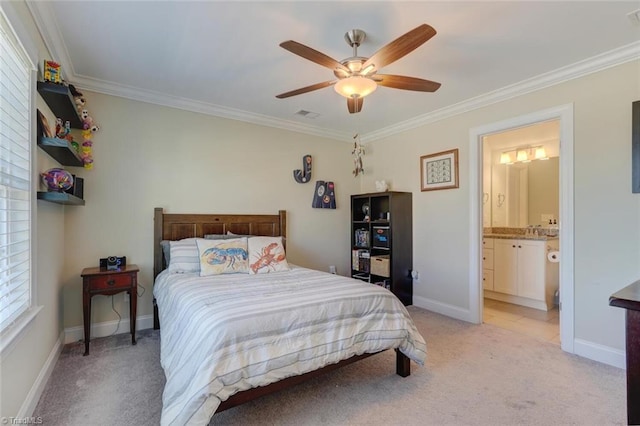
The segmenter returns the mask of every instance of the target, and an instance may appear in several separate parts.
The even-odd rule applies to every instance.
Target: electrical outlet
[[[127,302],[127,304],[130,300],[130,294],[128,292],[124,292],[124,302]]]
[[[332,274],[337,274],[335,265],[329,265],[329,272]]]

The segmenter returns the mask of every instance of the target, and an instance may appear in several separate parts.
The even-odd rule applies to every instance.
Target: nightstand
[[[113,295],[125,291],[130,294],[130,327],[132,338],[132,345],[136,344],[135,334],[136,320],[137,294],[137,274],[139,271],[138,265],[132,264],[120,268],[117,270],[108,270],[104,268],[94,267],[83,269],[81,275],[83,279],[83,306],[84,328],[85,350],[84,356],[89,355],[90,332],[91,308],[91,297],[94,295]]]

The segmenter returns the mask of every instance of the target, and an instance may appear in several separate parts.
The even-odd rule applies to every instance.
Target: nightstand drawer
[[[109,275],[92,276],[88,278],[89,291],[97,291],[114,289],[131,288],[133,284],[133,279],[134,275],[130,274],[111,274]]]

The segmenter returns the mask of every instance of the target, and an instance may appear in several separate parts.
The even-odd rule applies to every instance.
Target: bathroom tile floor
[[[544,311],[499,301],[488,299],[484,299],[483,321],[488,324],[518,332],[545,341],[560,345],[559,324],[559,314],[557,306],[550,311]]]

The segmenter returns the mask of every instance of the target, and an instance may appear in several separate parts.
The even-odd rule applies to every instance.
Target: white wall
[[[64,328],[82,326],[81,269],[97,265],[99,258],[111,255],[127,255],[127,261],[140,266],[139,282],[147,290],[138,303],[138,316],[150,315],[152,311],[153,245],[153,209],[160,206],[170,213],[260,213],[275,214],[280,208],[287,211],[287,252],[290,262],[327,271],[329,265],[336,265],[339,273],[348,275],[350,238],[349,217],[350,195],[358,191],[359,181],[352,176],[351,143],[331,140],[83,91],[89,112],[102,129],[93,136],[94,169],[79,172],[84,178],[85,207],[67,208],[65,216],[65,246],[67,250],[64,271]],[[337,210],[311,208],[316,179],[336,182]],[[115,320],[117,316],[112,312],[110,296],[95,296],[93,300],[92,324]],[[293,180],[293,170],[302,168],[302,156],[310,153],[313,158],[312,182],[300,184]],[[128,313],[123,294],[115,295],[115,308],[127,319]]]
[[[565,104],[574,103],[575,257],[575,339],[617,350],[624,349],[624,311],[608,306],[608,297],[614,292],[640,278],[640,196],[631,193],[631,102],[640,99],[640,61],[635,61],[548,88],[394,135],[368,144],[370,174],[365,174],[362,184],[362,191],[374,189],[374,180],[384,178],[392,181],[394,189],[414,192],[414,268],[420,272],[420,281],[414,284],[415,304],[463,314],[469,311],[469,142],[469,129]],[[460,189],[420,192],[419,177],[419,156],[454,148],[460,149]]]

